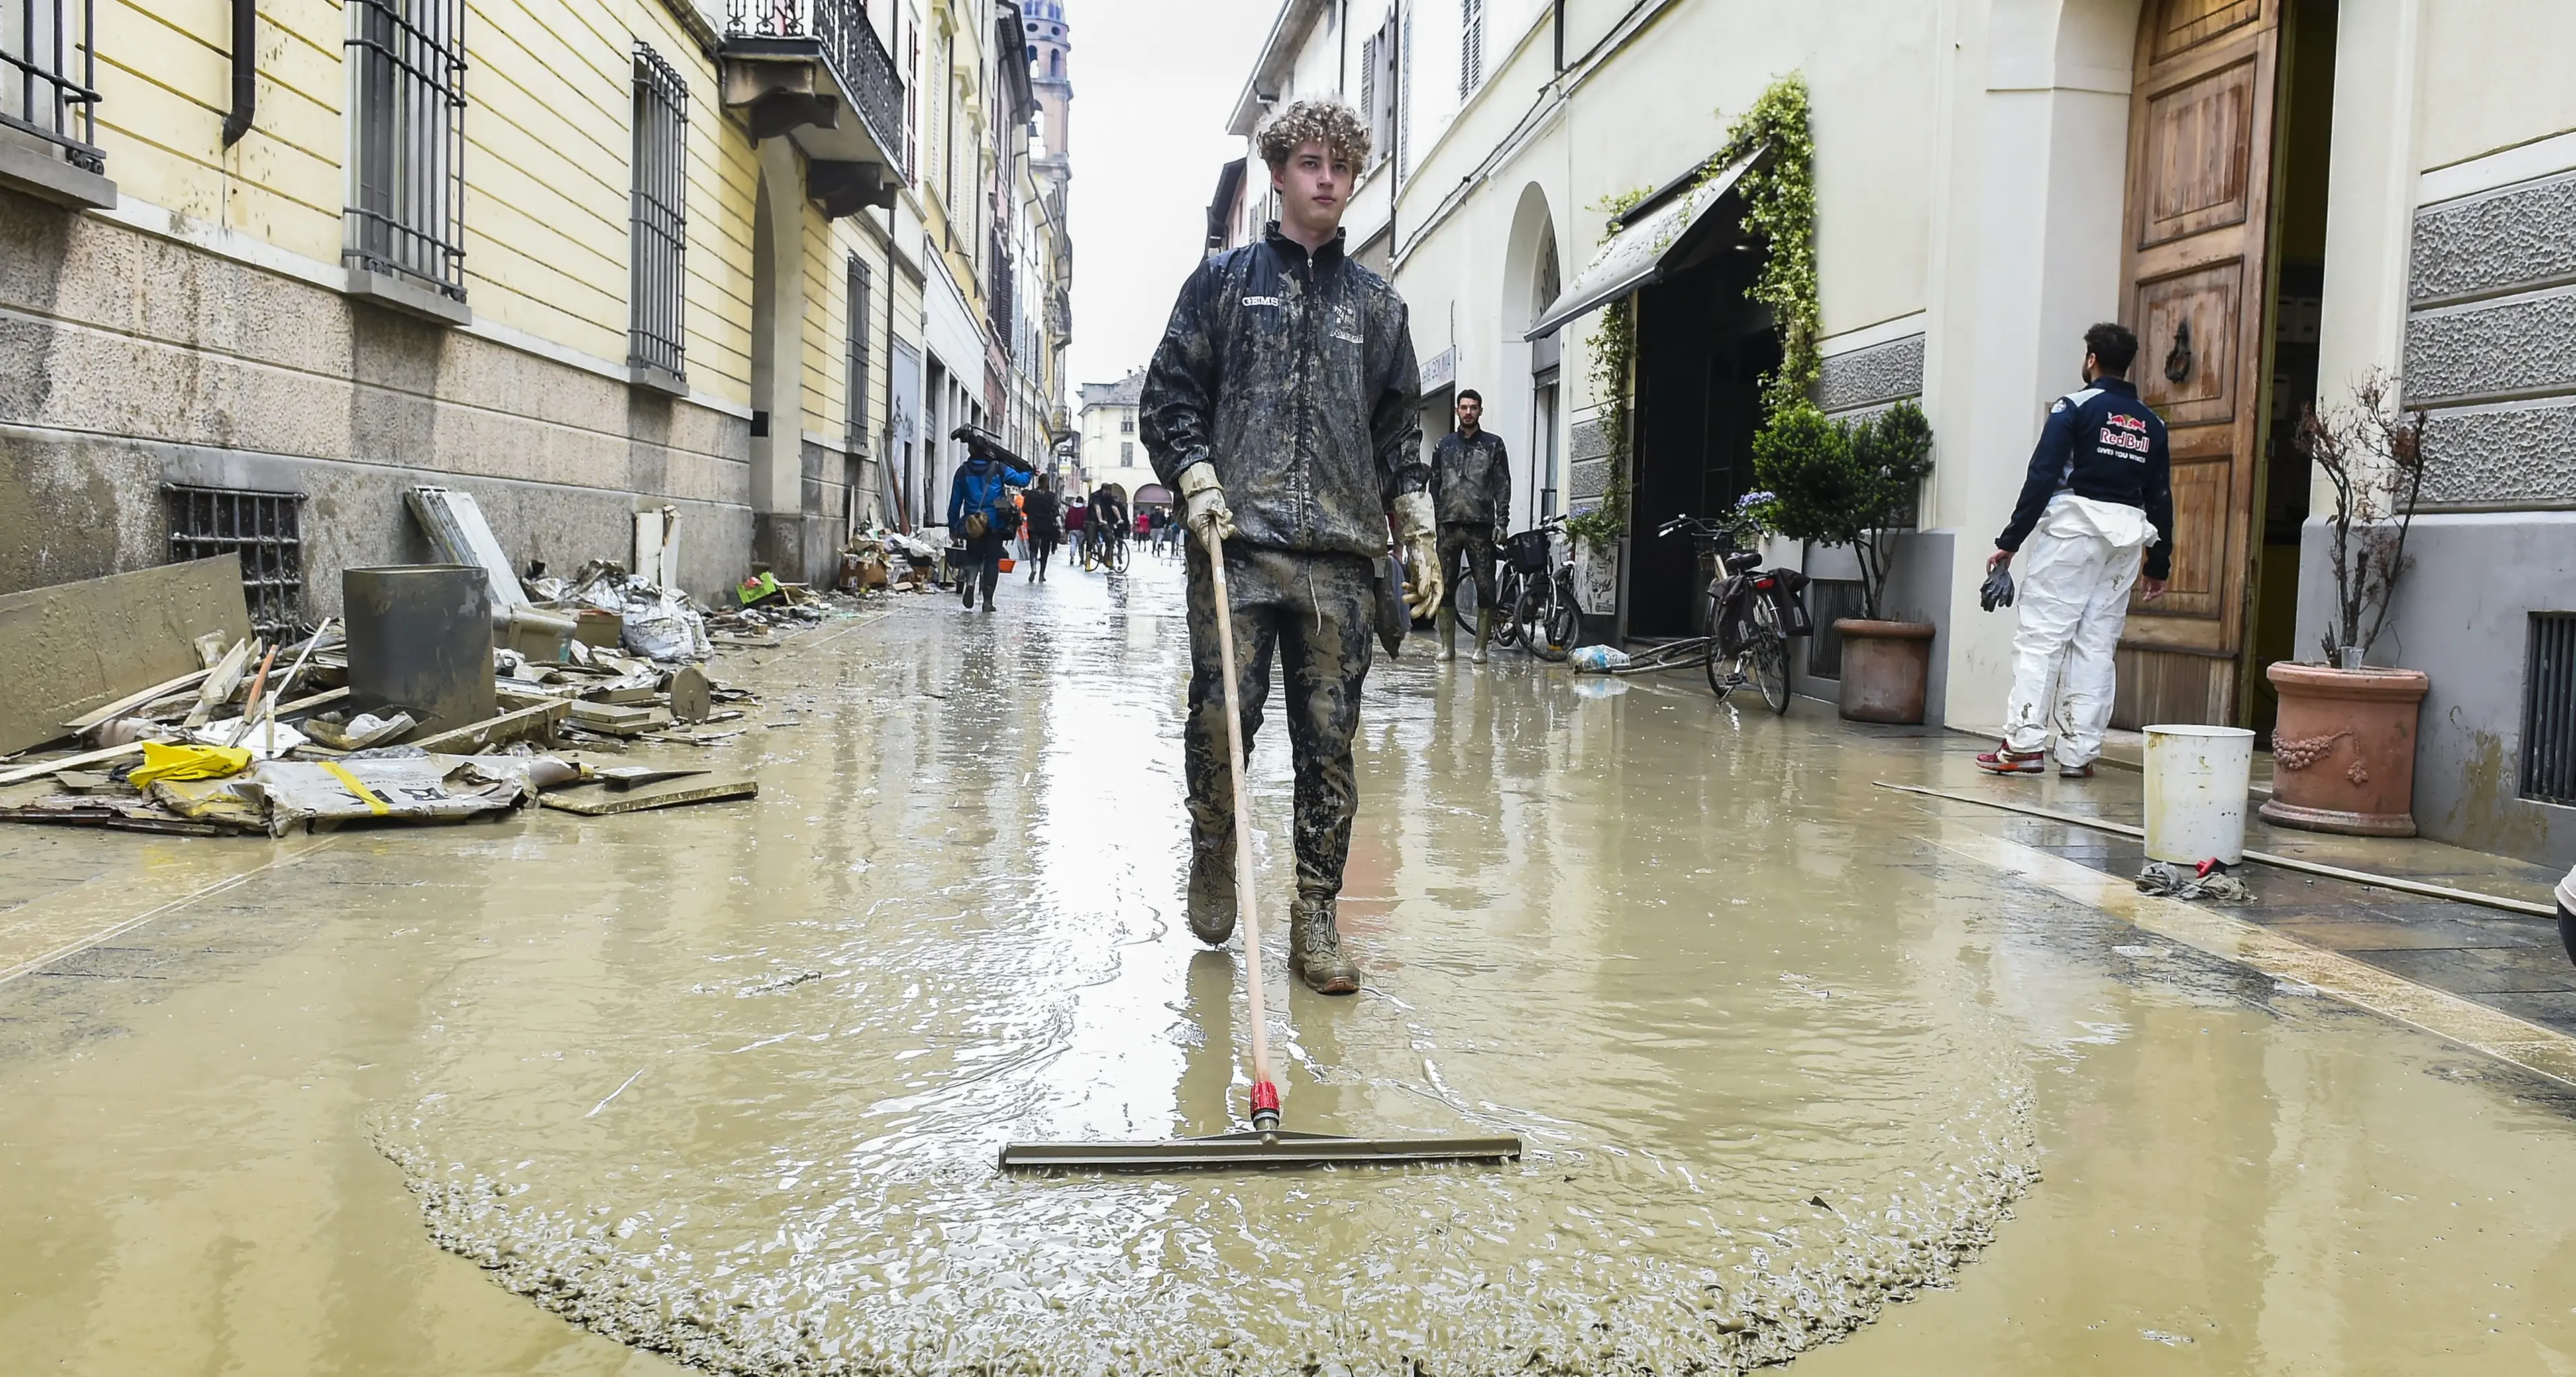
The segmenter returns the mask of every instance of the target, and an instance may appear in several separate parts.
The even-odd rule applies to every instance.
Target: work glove
[[[1203,538],[1212,530],[1220,541],[1234,537],[1237,533],[1232,514],[1212,464],[1202,461],[1187,468],[1178,477],[1183,500],[1185,525]]]
[[[1990,613],[1999,606],[2009,607],[2014,604],[2015,590],[2008,564],[1999,564],[1992,571],[1981,587],[1980,592],[1981,608]]]
[[[1403,550],[1408,573],[1406,599],[1408,611],[1417,619],[1429,617],[1441,604],[1445,590],[1444,572],[1439,568],[1435,520],[1428,492],[1409,492],[1397,497],[1394,510],[1397,526],[1397,538]]]

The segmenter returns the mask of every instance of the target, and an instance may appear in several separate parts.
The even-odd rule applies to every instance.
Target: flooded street
[[[1182,925],[1179,566],[1143,559],[1131,575],[1004,581],[999,615],[910,597],[723,668],[764,695],[752,731],[711,753],[760,775],[758,801],[595,819],[532,812],[495,824],[262,841],[162,840],[17,830],[0,839],[0,971],[53,950],[52,924],[122,932],[0,984],[0,1369],[35,1372],[746,1372],[1715,1373],[1795,1358],[1800,1372],[2576,1372],[2576,1090],[2141,928],[1992,862],[2040,833],[1872,786],[1967,781],[1968,738],[1855,730],[1805,700],[1785,719],[1714,705],[1698,682],[1583,682],[1505,651],[1486,669],[1430,663],[1428,637],[1370,676],[1343,928],[1366,988],[1331,1001],[1266,963],[1289,1127],[1351,1134],[1517,1132],[1530,1150],[1514,1167],[1005,1179],[994,1157],[1013,1138],[1203,1134],[1233,1127],[1247,1092],[1239,952],[1203,951]],[[1253,762],[1264,932],[1284,957],[1289,766],[1275,711]]]

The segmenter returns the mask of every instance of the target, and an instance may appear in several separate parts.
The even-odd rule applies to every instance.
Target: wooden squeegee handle
[[[1222,679],[1234,819],[1236,905],[1245,948],[1251,1030],[1250,1041],[1256,1108],[1260,1105],[1262,1088],[1274,1085],[1269,1064],[1260,936],[1253,894],[1253,861],[1244,746],[1229,596],[1221,537],[1212,529],[1204,532],[1214,596],[1217,643],[1223,667]]]

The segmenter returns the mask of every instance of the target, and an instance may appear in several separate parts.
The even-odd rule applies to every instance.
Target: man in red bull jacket
[[[2151,602],[2165,593],[2171,565],[2172,503],[2166,426],[2126,378],[2139,346],[2130,329],[2105,322],[2087,330],[2082,388],[2053,404],[2013,515],[1988,562],[1989,573],[2027,552],[2017,599],[2020,621],[2014,644],[2014,681],[2006,712],[2006,737],[1996,751],[1977,756],[1978,767],[1997,774],[2043,774],[2052,734],[2061,776],[2091,777],[2112,708],[2116,681],[2115,658],[2134,586]]]

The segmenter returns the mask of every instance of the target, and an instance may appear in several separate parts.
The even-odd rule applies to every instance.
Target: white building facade
[[[1083,384],[1080,416],[1084,477],[1092,488],[1111,483],[1119,485],[1132,500],[1169,501],[1169,497],[1146,493],[1149,486],[1162,493],[1138,432],[1139,403],[1145,372],[1139,368],[1118,382]]]
[[[2576,597],[2576,352],[2549,328],[2576,287],[2576,93],[2549,65],[2576,40],[2576,5],[2532,0],[1856,0],[1824,7],[1700,0],[1287,0],[1233,115],[1241,134],[1281,100],[1337,93],[1368,115],[1381,143],[1348,217],[1354,254],[1388,272],[1410,305],[1432,436],[1445,427],[1447,388],[1476,387],[1514,456],[1516,524],[1597,501],[1607,477],[1583,313],[1536,341],[1525,338],[1606,253],[1644,263],[1636,298],[1634,493],[1616,606],[1596,609],[1630,637],[1686,631],[1692,561],[1651,529],[1674,512],[1718,510],[1748,488],[1757,381],[1779,351],[1767,314],[1742,296],[1763,252],[1732,196],[1659,218],[1661,243],[1605,247],[1606,199],[1642,190],[1675,207],[1741,113],[1779,76],[1798,73],[1811,93],[1824,367],[1816,401],[1842,415],[1918,398],[1937,430],[1936,464],[1889,590],[1892,613],[1936,625],[1932,719],[1970,728],[1999,721],[2009,673],[2010,614],[1982,614],[1975,592],[2050,400],[2075,387],[2086,325],[2121,319],[2145,341],[2133,378],[2175,428],[2178,525],[2173,593],[2131,617],[2117,721],[2270,722],[2269,662],[2318,658],[2331,582],[2319,535],[2331,498],[2288,439],[2301,404],[2338,405],[2375,369],[2401,378],[2408,404],[2430,408],[2432,471],[2395,612],[2370,660],[2428,670],[2415,811],[2427,834],[2536,858],[2576,860],[2576,722],[2564,722],[2560,618]],[[1258,233],[1269,186],[1256,157],[1209,208],[1211,248]],[[1808,550],[1820,621],[1850,613],[1847,554]],[[1799,655],[1805,677],[1830,696],[1839,648],[1826,636]]]

